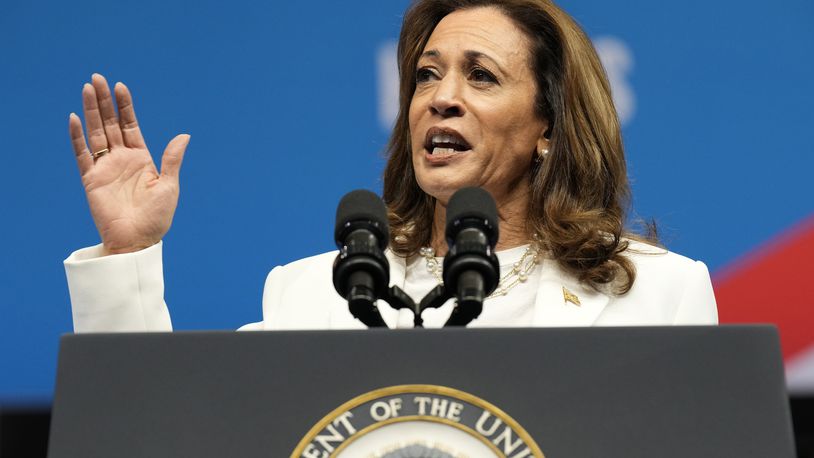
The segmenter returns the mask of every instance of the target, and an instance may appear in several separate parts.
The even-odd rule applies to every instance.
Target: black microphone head
[[[478,187],[465,187],[455,192],[448,202],[446,216],[446,237],[448,241],[455,238],[458,232],[466,226],[462,224],[465,220],[474,221],[482,221],[479,225],[485,232],[492,247],[496,245],[499,235],[497,210],[495,201],[487,191]]]
[[[378,231],[379,248],[384,250],[389,242],[389,230],[387,216],[387,210],[381,198],[373,192],[365,190],[355,190],[346,194],[340,201],[337,208],[334,237],[337,245],[340,249],[348,233],[363,226],[373,231]]]

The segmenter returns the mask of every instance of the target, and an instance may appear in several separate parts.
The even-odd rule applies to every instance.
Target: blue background
[[[94,71],[129,85],[148,145],[157,159],[173,135],[190,132],[192,138],[182,171],[182,195],[172,230],[165,240],[166,295],[176,329],[231,329],[261,318],[260,304],[263,281],[270,267],[333,248],[331,237],[335,207],[340,195],[359,187],[379,190],[387,123],[381,119],[377,57],[380,48],[397,39],[405,1],[311,2],[174,2],[151,0],[128,4],[105,1],[45,2],[3,2],[0,18],[0,136],[3,158],[0,276],[0,403],[48,401],[52,394],[59,334],[71,331],[70,305],[61,262],[72,250],[98,243],[68,139],[67,114],[81,111],[80,89]],[[624,129],[637,215],[658,220],[665,243],[673,250],[707,262],[714,273],[814,212],[811,181],[814,113],[814,4],[809,0],[783,0],[771,6],[757,1],[612,2],[567,0],[561,2],[595,40],[611,37],[625,44],[634,62],[623,78],[635,96],[635,109]]]

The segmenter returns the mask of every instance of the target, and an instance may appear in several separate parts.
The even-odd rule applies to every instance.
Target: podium
[[[199,332],[67,335],[62,337],[48,457],[338,457],[505,457],[509,458],[558,457],[791,457],[795,455],[777,331],[771,326],[724,326],[716,327],[662,327],[233,332]]]

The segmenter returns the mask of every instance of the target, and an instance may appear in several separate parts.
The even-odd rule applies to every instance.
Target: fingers
[[[83,103],[88,139],[89,141],[90,151],[95,152],[109,147],[98,105],[97,97],[94,87],[90,84],[86,83],[83,87],[82,93]]]
[[[123,145],[122,133],[120,129],[118,117],[115,110],[113,100],[106,80],[101,74],[93,74],[91,82],[96,94],[98,109],[102,120],[104,131],[107,137],[108,144],[112,147]]]
[[[119,122],[125,146],[140,148],[146,147],[143,137],[138,124],[133,106],[131,95],[128,88],[121,82],[115,84],[114,89],[115,97],[118,107],[120,121]]]
[[[168,176],[177,179],[183,159],[185,151],[190,140],[190,136],[186,134],[180,134],[170,141],[165,150],[162,159],[161,172],[161,176]]]
[[[69,131],[72,145],[74,150],[77,163],[82,177],[92,167],[93,161],[89,152],[83,131],[81,121],[77,115],[72,112],[69,117]]]

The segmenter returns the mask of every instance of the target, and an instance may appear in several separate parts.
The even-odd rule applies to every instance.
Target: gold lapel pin
[[[565,303],[572,302],[574,305],[581,306],[580,299],[566,288],[563,285],[562,289]]]

